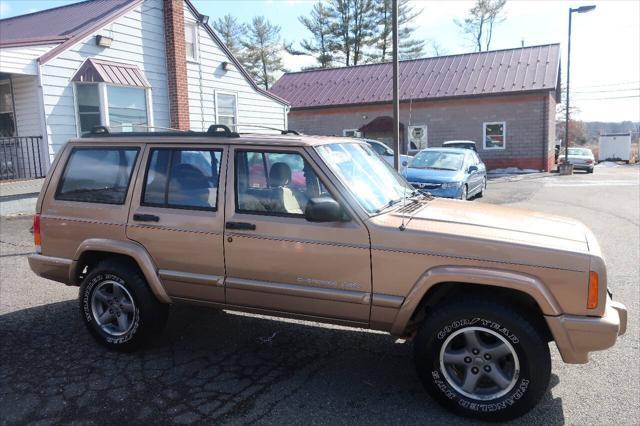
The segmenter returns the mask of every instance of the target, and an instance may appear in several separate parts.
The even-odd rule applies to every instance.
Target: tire
[[[481,188],[477,195],[477,198],[481,198],[483,197],[487,187],[487,182],[486,178],[483,178],[483,182],[482,183]]]
[[[591,168],[587,170],[587,174],[588,173],[590,174],[594,172],[594,168]]]
[[[158,301],[149,288],[145,280],[137,268],[125,262],[119,262],[115,260],[106,260],[100,262],[84,279],[79,291],[80,313],[83,321],[94,338],[100,343],[110,349],[125,352],[135,350],[151,336],[160,331],[164,326],[168,317],[169,306]]]
[[[461,194],[460,197],[461,200],[468,200],[468,186],[465,184],[462,188]]]
[[[503,304],[482,299],[475,298],[436,307],[428,313],[416,336],[414,351],[418,375],[429,395],[445,408],[456,414],[478,420],[491,421],[507,421],[523,415],[533,408],[547,390],[551,369],[549,346],[530,320]],[[473,352],[468,343],[475,341],[480,352]],[[466,383],[467,375],[470,371],[470,382]],[[491,377],[500,377],[495,382]]]

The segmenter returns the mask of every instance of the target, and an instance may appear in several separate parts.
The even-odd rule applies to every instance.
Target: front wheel
[[[467,200],[468,198],[468,188],[466,184],[462,186],[460,197],[461,200]]]
[[[432,310],[425,319],[416,337],[415,346],[415,360],[418,374],[428,393],[445,408],[459,415],[485,421],[507,421],[523,415],[534,407],[546,391],[550,379],[551,364],[548,344],[530,321],[505,305],[480,299],[474,299],[440,306]]]
[[[487,186],[487,182],[486,178],[483,178],[483,180],[481,184],[480,190],[477,196],[478,198],[482,198],[484,196]]]

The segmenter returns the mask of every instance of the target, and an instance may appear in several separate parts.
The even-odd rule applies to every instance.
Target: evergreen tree
[[[242,58],[242,41],[246,35],[247,29],[246,25],[238,22],[236,18],[229,14],[219,18],[212,23],[212,27],[223,42],[237,58]]]
[[[333,31],[337,45],[336,52],[340,54],[340,58],[346,66],[357,65],[363,61],[365,54],[365,49],[375,43],[376,38],[377,24],[375,9],[375,4],[373,0],[329,0],[328,5],[328,9],[334,22]]]
[[[244,49],[243,61],[246,68],[256,81],[260,85],[268,90],[271,85],[275,81],[274,72],[284,70],[282,60],[281,53],[283,49],[280,34],[280,27],[272,24],[263,16],[259,16],[252,19],[252,23],[248,26],[246,39],[242,41]]]
[[[327,68],[331,66],[333,61],[335,52],[338,47],[335,40],[335,25],[330,11],[323,3],[319,1],[314,6],[310,16],[301,16],[297,19],[312,33],[312,38],[303,40],[300,44],[302,52],[298,53],[289,48],[289,53],[296,54],[306,54],[314,56],[318,63],[320,68]]]
[[[413,59],[418,58],[424,55],[425,42],[421,40],[417,40],[412,38],[415,28],[409,25],[416,17],[422,13],[422,9],[416,10],[409,4],[409,0],[399,0],[398,9],[398,19],[399,59]],[[376,50],[371,56],[374,61],[383,62],[390,60],[392,56],[392,0],[380,0],[375,10],[379,31],[378,39],[375,44]]]

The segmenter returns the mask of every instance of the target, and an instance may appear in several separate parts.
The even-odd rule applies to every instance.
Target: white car
[[[593,173],[595,164],[595,160],[594,155],[590,149],[586,148],[568,147],[568,160],[571,165],[573,163],[574,169],[587,171],[587,173]],[[563,152],[559,158],[559,162],[562,163],[565,161],[565,156]]]
[[[383,157],[387,163],[389,163],[393,168],[394,164],[394,151],[385,144],[379,141],[370,139],[364,139],[371,147],[375,152]],[[400,155],[400,162],[401,168],[400,172],[402,172],[406,169],[410,162],[413,157],[406,155]]]

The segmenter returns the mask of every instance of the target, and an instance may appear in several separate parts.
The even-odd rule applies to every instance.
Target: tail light
[[[585,162],[588,164],[592,164],[593,162],[593,160],[590,160],[590,159]]]
[[[589,275],[588,297],[587,304],[587,309],[593,309],[597,308],[598,304],[598,289],[599,285],[598,280],[598,276],[597,272],[591,271]]]
[[[41,253],[41,240],[40,219],[40,214],[35,214],[33,220],[33,234],[35,249],[37,253]]]

